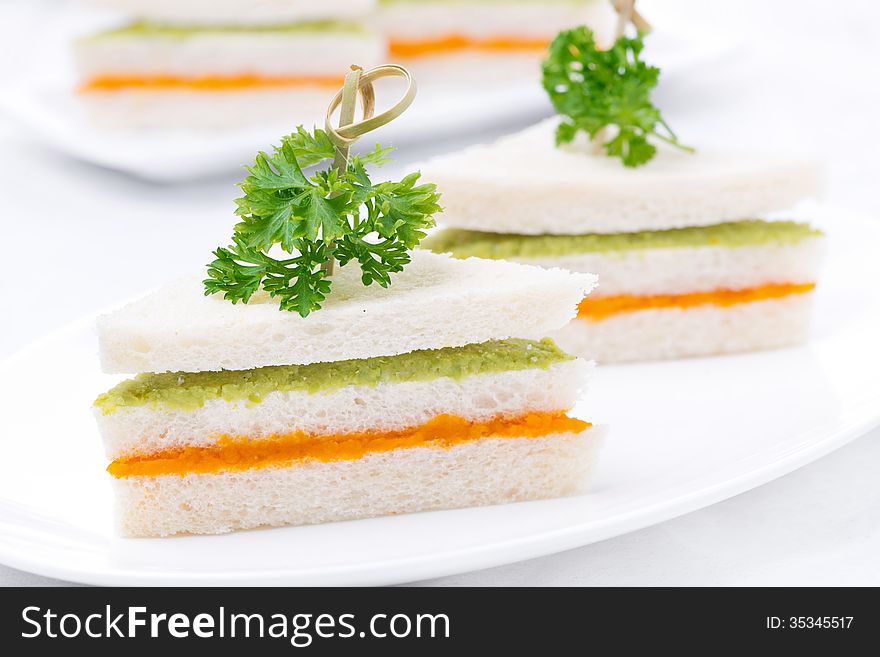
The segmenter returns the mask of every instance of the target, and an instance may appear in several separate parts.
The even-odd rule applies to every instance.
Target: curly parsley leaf
[[[313,166],[334,157],[335,151],[334,145],[325,131],[317,129],[310,133],[300,124],[294,133],[282,138],[282,148],[288,146],[301,167],[306,168]]]
[[[569,143],[583,130],[593,140],[607,128],[614,127],[617,131],[603,145],[607,155],[620,158],[625,166],[634,167],[648,163],[656,153],[656,148],[649,140],[654,137],[684,150],[693,151],[690,147],[684,146],[663,119],[659,109],[651,102],[651,92],[657,84],[660,70],[639,59],[644,43],[642,33],[632,38],[620,37],[609,50],[599,50],[592,32],[584,26],[561,32],[551,44],[548,57],[543,64],[543,84],[556,110],[562,117],[556,136],[557,145]]]
[[[369,285],[373,282],[377,282],[381,287],[388,287],[391,283],[390,274],[402,271],[405,265],[411,261],[408,248],[399,240],[395,238],[382,239],[377,242],[368,242],[356,235],[349,235],[342,239],[337,248],[337,255],[341,266],[353,260],[359,263],[362,273],[362,281],[364,285]]]
[[[342,267],[354,261],[360,267],[362,284],[391,285],[391,274],[401,271],[411,260],[410,253],[434,224],[434,215],[441,211],[435,185],[417,183],[421,174],[413,173],[398,182],[373,183],[365,166],[385,164],[392,149],[379,146],[365,154],[351,157],[344,173],[328,167],[307,177],[303,170],[334,158],[334,147],[324,131],[317,129],[310,133],[300,126],[269,154],[260,151],[240,186],[244,195],[236,201],[240,221],[234,228],[231,246],[216,249],[204,283],[206,295],[218,293],[229,301],[247,303],[260,288],[279,301],[280,309],[306,316],[321,307],[333,284],[327,274],[328,264],[336,260]]]
[[[296,312],[305,317],[312,311],[318,309],[331,290],[331,283],[326,278],[326,272],[319,266],[327,260],[326,244],[304,240],[298,240],[296,244],[298,255],[269,272],[263,282],[263,287],[271,296],[280,298],[280,310]]]

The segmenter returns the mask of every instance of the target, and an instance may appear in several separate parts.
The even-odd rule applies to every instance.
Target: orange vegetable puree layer
[[[514,418],[496,418],[483,422],[474,422],[457,416],[441,415],[420,426],[393,432],[371,432],[319,436],[296,432],[252,440],[245,437],[224,436],[213,446],[178,448],[148,455],[119,459],[110,464],[107,471],[115,477],[148,476],[246,470],[291,464],[296,461],[313,460],[324,462],[357,459],[371,453],[418,447],[447,448],[485,438],[535,438],[556,433],[580,432],[592,425],[581,420],[569,417],[563,412],[533,412]]]
[[[79,89],[84,92],[97,91],[112,91],[126,89],[163,90],[181,89],[203,91],[216,91],[311,86],[336,88],[343,84],[344,78],[337,76],[264,76],[253,74],[227,76],[208,76],[190,77],[170,75],[112,75],[96,77],[84,83]]]
[[[644,296],[624,295],[595,298],[587,298],[580,304],[578,316],[589,320],[600,320],[617,314],[653,308],[667,308],[671,307],[686,308],[703,305],[729,306],[811,292],[815,287],[815,282],[801,284],[773,284],[752,288],[737,290],[729,290],[725,289],[676,295],[656,295]]]
[[[457,34],[434,39],[414,40],[392,39],[389,45],[389,51],[392,56],[399,57],[415,57],[438,53],[451,52],[470,49],[475,50],[500,51],[520,51],[527,50],[542,51],[548,48],[550,40],[541,38],[505,37],[476,38]]]

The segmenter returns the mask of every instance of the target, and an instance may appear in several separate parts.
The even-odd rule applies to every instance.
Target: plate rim
[[[48,562],[14,547],[15,537],[0,508],[0,563],[31,573],[82,584],[159,586],[182,585],[204,586],[335,585],[363,586],[411,582],[508,564],[588,545],[646,528],[715,504],[761,486],[816,461],[880,427],[880,405],[858,404],[856,410],[842,417],[838,427],[822,438],[808,443],[747,471],[702,485],[690,491],[599,520],[585,521],[513,538],[494,540],[471,546],[414,556],[313,568],[277,568],[262,571],[236,570],[190,572],[145,570],[112,566],[99,568],[79,567],[71,561]],[[25,345],[0,360],[0,368],[13,366],[44,346],[90,328],[96,316],[131,301],[126,299],[105,309],[82,316]],[[866,213],[822,205],[823,215],[838,212],[837,223],[871,225],[873,230],[880,231],[880,223]],[[42,543],[55,553],[60,550],[58,544],[49,541]],[[466,559],[467,568],[461,568],[459,562]]]
[[[455,564],[455,560],[466,557],[469,565],[466,572],[505,565],[586,546],[652,526],[713,505],[759,487],[809,464],[866,435],[880,425],[880,410],[874,416],[854,421],[824,439],[792,452],[788,456],[734,478],[708,485],[675,498],[633,510],[612,519],[581,523],[516,538],[420,556],[331,567],[318,570],[303,568],[260,571],[187,572],[151,571],[123,568],[106,568],[98,571],[48,563],[37,559],[27,559],[6,546],[6,530],[0,530],[0,563],[27,572],[81,584],[143,586],[339,586],[367,586],[399,584],[446,576],[462,572]]]
[[[455,562],[466,558],[469,571],[504,565],[585,546],[652,526],[715,504],[761,486],[816,461],[880,427],[880,407],[876,412],[853,418],[847,418],[841,427],[824,438],[740,475],[705,485],[667,500],[644,506],[598,521],[583,521],[571,525],[504,540],[498,540],[453,550],[385,561],[374,561],[312,569],[302,567],[261,571],[236,570],[192,572],[138,570],[129,568],[104,568],[96,570],[63,563],[49,563],[38,558],[30,558],[10,544],[3,516],[0,510],[0,563],[27,572],[81,584],[154,586],[339,585],[365,586],[411,582],[463,572]],[[26,359],[43,345],[87,329],[97,313],[84,316],[32,342],[0,361],[0,369]],[[58,546],[46,541],[50,550],[59,550]]]

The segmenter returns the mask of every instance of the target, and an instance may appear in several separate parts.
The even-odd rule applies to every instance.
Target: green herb
[[[643,43],[643,33],[631,38],[625,36],[618,38],[609,50],[601,50],[596,45],[593,33],[585,26],[561,32],[551,44],[548,57],[543,64],[543,84],[557,112],[563,116],[556,135],[557,146],[571,142],[581,130],[592,139],[604,135],[605,129],[612,126],[617,128],[602,145],[607,155],[620,158],[627,167],[635,167],[646,163],[654,157],[657,148],[648,140],[652,136],[687,151],[694,150],[683,145],[662,117],[660,111],[651,101],[651,92],[657,84],[660,70],[640,60]]]
[[[241,186],[244,196],[236,200],[241,221],[234,228],[231,246],[214,251],[215,259],[208,267],[208,278],[204,282],[206,295],[221,293],[226,300],[245,303],[261,288],[280,301],[280,309],[297,312],[304,317],[319,308],[332,288],[328,270],[335,259],[342,267],[355,260],[360,267],[364,286],[375,282],[386,288],[391,282],[391,274],[402,270],[411,261],[410,253],[435,223],[433,215],[441,210],[435,184],[416,184],[421,174],[414,172],[398,182],[372,183],[365,166],[385,164],[392,149],[378,147],[364,155],[351,157],[344,173],[328,167],[307,177],[302,170],[333,159],[336,149],[326,133],[318,128],[311,134],[301,126],[269,154],[260,151]]]

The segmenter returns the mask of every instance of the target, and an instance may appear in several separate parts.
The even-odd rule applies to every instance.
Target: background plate
[[[69,45],[74,37],[92,32],[108,23],[108,15],[65,3],[60,6],[38,6],[16,19],[22,25],[4,31],[4,45],[11,52],[38,52],[40,57],[17,58],[7,72],[9,82],[0,91],[0,111],[45,145],[78,159],[157,182],[179,182],[241,170],[242,164],[252,162],[255,150],[268,148],[280,135],[290,132],[295,125],[272,123],[249,128],[220,130],[144,130],[108,129],[92,123],[73,91],[77,83]],[[476,135],[474,141],[480,141],[479,132],[506,126],[521,126],[551,114],[551,107],[536,76],[501,88],[479,88],[471,84],[438,86],[426,80],[420,84],[419,96],[406,117],[382,129],[382,142],[396,144],[435,141],[464,133]],[[650,61],[663,69],[663,83],[696,66],[709,66],[734,53],[736,44],[727,37],[678,28],[672,31],[658,30],[649,40]],[[396,90],[380,89],[379,102],[396,97]],[[304,124],[324,124],[322,115],[310,121],[299,118]],[[369,136],[364,143],[375,143]]]
[[[272,584],[276,585],[385,584],[433,577],[502,564],[583,545],[650,525],[713,503],[759,485],[818,458],[880,424],[880,379],[877,375],[880,301],[874,291],[880,268],[874,245],[880,243],[880,225],[835,213],[833,223],[817,221],[831,230],[828,263],[817,294],[815,339],[802,348],[718,358],[599,368],[589,396],[577,406],[578,415],[610,427],[591,494],[572,498],[303,527],[245,532],[223,536],[164,539],[118,539],[113,536],[110,488],[100,443],[89,409],[92,399],[115,380],[99,373],[91,317],[29,347],[0,366],[0,398],[4,403],[0,469],[0,561],[13,567],[73,581],[104,584]]]

